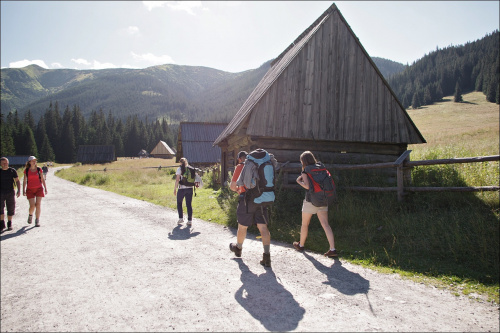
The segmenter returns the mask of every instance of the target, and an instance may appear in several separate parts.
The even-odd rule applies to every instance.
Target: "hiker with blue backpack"
[[[330,248],[324,255],[328,257],[338,257],[337,252],[335,248],[334,235],[328,221],[328,208],[335,200],[335,185],[330,174],[326,168],[321,162],[317,161],[312,152],[306,151],[300,155],[300,160],[302,167],[301,175],[296,180],[298,184],[307,190],[305,199],[303,200],[302,213],[302,222],[299,242],[293,242],[293,246],[298,252],[303,252],[308,233],[309,224],[313,215],[316,214],[326,234]]]
[[[275,198],[274,189],[274,179],[277,162],[273,155],[262,149],[257,149],[248,154],[244,151],[238,152],[237,159],[238,164],[235,169],[229,188],[239,194],[237,210],[237,219],[238,223],[237,238],[237,242],[229,245],[230,250],[235,253],[236,257],[241,257],[243,244],[246,237],[248,227],[255,224],[260,232],[264,249],[263,258],[259,263],[266,267],[271,267],[270,249],[271,237],[268,227],[269,219],[268,207],[273,203]]]

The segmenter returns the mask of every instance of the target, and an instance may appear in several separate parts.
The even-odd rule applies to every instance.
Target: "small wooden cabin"
[[[169,147],[167,143],[161,140],[160,140],[153,150],[151,151],[150,155],[151,157],[169,159],[174,157],[175,153],[173,149]]]
[[[106,163],[116,161],[115,150],[115,145],[80,145],[78,149],[77,156],[77,161],[83,164]]]
[[[250,151],[260,147],[274,154],[279,163],[297,163],[302,151],[309,150],[325,164],[351,164],[395,161],[407,148],[408,144],[425,143],[425,140],[392,90],[335,5],[331,5],[323,14],[271,63],[271,67],[228,125],[213,144],[221,148],[222,181],[226,182],[228,173],[234,166],[234,159],[239,150]]]
[[[179,126],[176,159],[177,163],[183,157],[187,158],[189,164],[199,167],[211,166],[220,163],[221,153],[220,148],[213,145],[214,141],[221,133],[227,125],[227,123],[184,122],[181,122]]]

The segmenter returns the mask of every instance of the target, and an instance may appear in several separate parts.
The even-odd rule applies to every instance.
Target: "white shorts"
[[[328,211],[328,206],[317,207],[312,204],[312,203],[305,200],[305,198],[303,202],[302,211],[303,213],[316,214],[320,211]]]

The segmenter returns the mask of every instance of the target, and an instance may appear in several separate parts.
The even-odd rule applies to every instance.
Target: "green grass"
[[[384,193],[351,192],[339,190],[339,203],[329,211],[329,220],[335,235],[336,246],[343,259],[386,273],[396,273],[405,278],[451,290],[458,295],[462,294],[499,304],[499,192],[469,193],[415,193],[407,195],[404,202],[397,202],[396,192]],[[465,103],[459,104],[447,101],[408,113],[428,142],[424,145],[411,145],[411,160],[418,160],[497,155],[499,150],[498,117],[498,105],[487,103],[478,93],[464,94]],[[173,193],[175,168],[145,168],[153,166],[175,165],[174,161],[155,159],[119,160],[109,165],[77,166],[60,171],[57,175],[78,183],[99,188],[176,209],[176,199]],[[465,164],[418,167],[412,169],[413,186],[490,186],[499,184],[499,162],[484,162]],[[211,187],[211,173],[204,176],[205,187],[197,190],[193,203],[195,217],[227,226],[236,227],[236,194],[226,188]],[[271,213],[270,231],[273,239],[289,243],[299,239],[301,220],[301,204],[304,192],[279,191]],[[308,249],[322,254],[328,247],[328,243],[317,217],[313,216],[306,245]],[[342,184],[358,183],[369,177],[369,173],[361,170],[343,174],[340,180]],[[369,186],[376,185],[378,179],[370,179]],[[257,228],[251,227],[250,232],[258,233]]]

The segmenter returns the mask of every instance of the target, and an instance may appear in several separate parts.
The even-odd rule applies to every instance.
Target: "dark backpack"
[[[309,181],[309,189],[306,194],[306,201],[310,202],[317,207],[328,206],[336,203],[337,199],[336,186],[330,173],[320,161],[315,164],[306,166],[304,170],[308,177]]]
[[[42,185],[41,174],[41,168],[39,167],[37,167],[37,171],[40,182]],[[24,173],[26,177],[26,184],[28,184],[28,178],[27,173],[29,169],[30,168],[26,169],[25,168]]]
[[[184,173],[181,175],[181,179],[179,183],[180,184],[186,186],[195,186],[195,177],[196,177],[195,173],[196,171],[194,167],[188,165],[185,169]]]
[[[252,176],[250,181],[246,180],[244,183],[246,189],[245,193],[246,201],[252,200],[256,204],[263,206],[269,206],[273,204],[275,200],[274,185],[275,187],[275,173],[277,162],[273,155],[262,149],[257,149],[247,155],[244,165],[244,169],[248,168],[251,170],[242,170],[242,174],[250,173]]]

